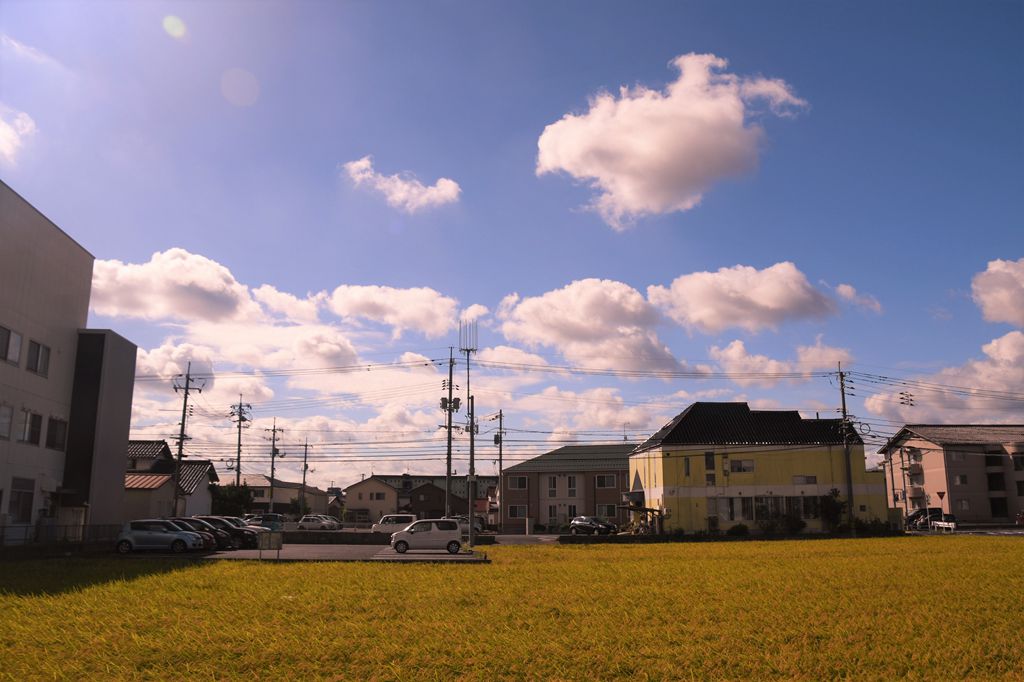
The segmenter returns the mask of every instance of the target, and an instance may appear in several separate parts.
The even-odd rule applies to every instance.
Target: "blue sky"
[[[98,259],[92,324],[116,328],[143,348],[139,368],[169,373],[193,355],[219,370],[280,370],[395,361],[407,353],[438,359],[457,341],[456,317],[472,304],[483,305],[479,343],[498,357],[580,368],[663,368],[669,363],[706,372],[818,371],[837,358],[858,371],[1013,393],[1024,380],[1024,231],[1024,5],[1009,2],[707,3],[543,2],[129,3],[14,1],[0,8],[0,169],[3,179],[93,253]],[[746,399],[764,407],[834,410],[838,392],[825,380],[644,379],[496,371],[480,373],[480,414],[505,408],[512,427],[541,431],[537,438],[593,440],[600,430],[648,434],[693,398]],[[197,420],[194,454],[217,455],[216,413],[231,390],[252,389],[259,427],[289,397],[310,400],[280,419],[324,443],[344,432],[422,434],[439,420],[435,389],[389,393],[435,380],[398,373],[388,383],[312,385],[265,377],[243,387],[216,379],[207,428]],[[921,394],[913,411],[900,409],[885,386],[855,397],[852,408],[880,435],[904,420],[1022,421],[1020,402]],[[135,431],[148,436],[173,431],[172,392],[155,380],[137,388]],[[329,461],[325,453],[318,480],[343,480],[368,470],[367,461]],[[375,471],[437,467],[437,461],[380,460]],[[678,88],[681,56],[685,73],[709,76],[710,88]],[[339,390],[363,396],[340,406],[327,400]],[[365,158],[362,181],[345,165]],[[458,191],[428,190],[445,177]],[[570,392],[555,401],[536,398],[545,391]]]

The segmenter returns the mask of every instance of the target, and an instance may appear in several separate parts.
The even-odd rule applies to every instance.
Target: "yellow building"
[[[725,530],[742,523],[753,533],[799,516],[806,524],[805,532],[829,531],[827,518],[833,491],[838,491],[838,502],[850,501],[856,518],[866,521],[886,518],[885,481],[882,471],[866,471],[863,441],[852,427],[845,430],[841,419],[803,419],[798,412],[750,410],[747,404],[698,402],[691,405],[640,446],[630,455],[630,501],[633,506],[652,510],[651,516],[661,519],[665,532],[680,530],[687,532]]]

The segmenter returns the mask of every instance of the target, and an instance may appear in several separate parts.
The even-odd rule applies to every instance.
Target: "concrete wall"
[[[172,515],[173,502],[172,483],[168,483],[155,490],[125,490],[123,496],[122,510],[126,520],[166,517]],[[189,511],[189,514],[200,513]]]
[[[22,335],[21,357],[16,364],[0,361],[0,404],[13,408],[14,423],[10,439],[0,439],[0,522],[7,521],[12,477],[31,479],[34,485],[31,523],[35,522],[42,510],[53,511],[56,504],[56,492],[62,483],[65,451],[45,448],[49,418],[69,421],[78,329],[86,325],[91,284],[93,257],[5,184],[0,183],[0,325]],[[43,428],[40,445],[18,443],[16,433],[27,410],[42,416]],[[27,371],[26,364],[30,340],[50,347],[49,368],[46,377]]]

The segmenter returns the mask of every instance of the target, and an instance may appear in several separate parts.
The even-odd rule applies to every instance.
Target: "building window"
[[[745,520],[754,520],[754,515],[753,498],[746,497],[741,498],[741,518]]]
[[[512,519],[515,518],[526,518],[527,514],[527,505],[508,505],[508,518]]]
[[[549,524],[557,521],[557,505],[548,505],[548,520]]]
[[[609,519],[615,518],[617,514],[617,510],[615,504],[598,504],[596,508],[598,516]]]
[[[989,498],[991,515],[996,518],[1007,518],[1009,515],[1007,498],[1003,497],[996,498]]]
[[[716,473],[706,473],[706,486],[716,486]]]
[[[0,359],[15,365],[19,364],[22,342],[22,336],[15,332],[4,327],[0,327]]]
[[[985,454],[985,467],[999,467],[1003,466],[1003,456],[998,454],[995,455],[991,454]]]
[[[11,522],[24,524],[31,523],[34,492],[34,480],[14,477],[11,480],[11,488],[8,512]]]
[[[6,405],[0,405],[0,440],[9,440],[11,436],[11,432],[13,424],[13,407]]]
[[[570,504],[567,509],[567,513],[570,518],[575,518],[577,515],[577,506],[574,504]]]
[[[600,489],[608,489],[616,487],[616,477],[613,473],[612,475],[596,475],[596,487]]]
[[[371,494],[371,499],[374,500],[381,501],[385,500],[386,496],[384,492],[376,492]]]
[[[507,478],[509,490],[527,490],[527,476],[511,476]]]
[[[969,501],[966,499],[962,499],[958,501],[958,511],[969,511],[970,509]]]
[[[55,450],[64,451],[66,444],[68,422],[50,417],[47,424],[46,447]]]
[[[576,497],[576,476],[572,475],[567,476],[568,493],[568,497]]]
[[[363,500],[363,493],[361,492],[358,493],[358,498],[359,500]]]
[[[23,424],[17,440],[21,442],[37,445],[40,445],[42,426],[42,417],[41,415],[25,411]]]
[[[1016,481],[1016,485],[1017,495],[1020,496],[1024,496],[1024,481]]]
[[[48,370],[50,354],[50,348],[35,341],[30,341],[27,356],[26,369],[39,375],[45,377],[48,375]]]
[[[690,474],[690,457],[684,457],[684,476],[689,478]]]
[[[1004,491],[1006,488],[1004,475],[1001,473],[989,473],[987,476],[987,489],[990,491]]]
[[[1024,471],[1024,455],[1013,455],[1012,458],[1014,471]]]
[[[817,483],[817,479],[816,476],[808,475],[794,475],[792,478],[792,485],[813,485]]]
[[[548,476],[548,496],[554,498],[557,494],[557,477],[553,476]]]
[[[714,457],[714,452],[705,452],[705,467],[706,471],[713,471],[715,466]]]
[[[967,485],[968,483],[967,479],[967,475],[963,474],[958,474],[954,476],[954,485]]]
[[[734,459],[730,461],[730,471],[734,473],[745,472],[754,472],[754,460],[738,460]]]
[[[266,490],[260,489],[255,489],[251,492],[253,492],[253,497],[256,498],[263,498],[265,495]]]

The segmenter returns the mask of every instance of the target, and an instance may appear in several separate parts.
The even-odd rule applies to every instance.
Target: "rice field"
[[[369,680],[691,678],[1024,679],[1024,539],[989,537],[878,538],[874,539],[613,546],[609,545],[491,547],[491,565],[196,563],[143,559],[62,560],[0,563],[0,679],[232,678]]]

